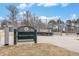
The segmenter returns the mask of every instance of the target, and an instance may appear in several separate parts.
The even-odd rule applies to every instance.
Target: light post
[[[46,21],[46,30],[48,26],[47,18]]]

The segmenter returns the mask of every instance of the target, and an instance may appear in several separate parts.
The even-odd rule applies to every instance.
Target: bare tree
[[[10,11],[9,18],[14,28],[15,27],[17,26],[17,22],[16,17],[19,11],[18,10],[16,6],[12,5],[8,6],[5,8]]]
[[[23,20],[25,25],[29,26],[33,25],[31,23],[32,17],[31,12],[27,11],[26,10],[23,14]]]
[[[42,29],[45,28],[45,24],[40,20],[42,19],[39,19],[39,17],[35,15],[32,15],[32,13],[28,11],[25,11],[23,14],[23,19],[22,24],[29,26],[31,26],[38,30],[39,32],[41,28]]]

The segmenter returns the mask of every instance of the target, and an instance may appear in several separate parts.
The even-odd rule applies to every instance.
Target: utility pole
[[[46,18],[46,29],[48,32],[48,23]]]

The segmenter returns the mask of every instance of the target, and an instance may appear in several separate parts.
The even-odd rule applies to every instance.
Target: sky
[[[44,19],[49,19],[47,20],[55,18],[61,18],[61,20],[65,20],[63,21],[70,19],[78,18],[79,16],[79,4],[77,3],[0,3],[0,20],[2,20],[8,15],[9,15],[10,12],[5,8],[10,5],[14,5],[18,8],[20,16],[24,11],[30,11],[31,13],[37,15],[35,16],[39,16],[39,18]]]

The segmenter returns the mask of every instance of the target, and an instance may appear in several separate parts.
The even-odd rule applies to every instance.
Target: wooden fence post
[[[14,31],[13,27],[9,27],[9,45],[14,45]]]
[[[5,38],[5,45],[8,45],[9,43],[9,28],[7,27],[4,28],[4,32],[5,36],[4,34]]]

